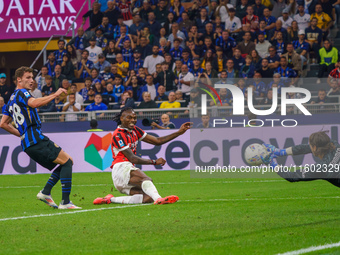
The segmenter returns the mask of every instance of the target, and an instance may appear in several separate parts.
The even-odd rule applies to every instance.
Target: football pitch
[[[72,202],[84,209],[67,211],[53,209],[36,199],[36,195],[46,182],[48,175],[41,174],[33,175],[25,175],[1,176],[0,191],[0,254],[285,254],[340,254],[340,190],[325,181],[290,183],[281,179],[202,179],[190,178],[190,171],[155,171],[146,173],[152,178],[161,196],[178,195],[180,199],[178,203],[167,205],[125,205],[113,204],[94,206],[92,202],[94,198],[111,193],[116,196],[120,195],[113,186],[110,172],[73,174]],[[58,205],[60,201],[61,191],[59,183],[51,193]]]

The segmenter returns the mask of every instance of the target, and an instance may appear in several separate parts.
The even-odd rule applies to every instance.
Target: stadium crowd
[[[253,86],[256,95],[265,98],[257,104],[271,104],[272,87],[277,87],[279,94],[281,87],[297,85],[298,77],[304,77],[307,63],[319,63],[318,84],[323,76],[339,78],[338,51],[328,38],[330,29],[339,23],[340,1],[330,0],[276,0],[213,0],[193,1],[186,9],[179,0],[156,0],[110,1],[100,0],[92,4],[92,9],[83,16],[83,25],[78,28],[76,36],[67,43],[62,38],[58,42],[58,50],[49,53],[47,63],[42,67],[31,92],[35,97],[48,96],[62,86],[69,92],[38,111],[43,112],[57,111],[68,112],[120,109],[124,107],[144,108],[166,108],[195,107],[199,100],[199,90],[195,90],[191,84],[210,83],[213,77],[224,83],[233,83],[244,91],[249,86]],[[0,106],[9,99],[10,93],[3,88],[5,74],[0,74]],[[328,94],[339,95],[339,84],[329,78],[330,89]],[[223,90],[219,90],[224,105],[230,105],[233,99]],[[89,18],[89,27],[83,27]],[[75,120],[71,114],[66,120]]]

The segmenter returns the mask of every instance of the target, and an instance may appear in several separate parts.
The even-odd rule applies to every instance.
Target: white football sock
[[[111,200],[112,203],[129,204],[139,204],[143,202],[143,195],[141,194],[135,194],[137,195],[129,196],[124,196],[116,197],[112,197]]]
[[[155,186],[154,185],[151,181],[148,180],[141,183],[143,184],[141,185],[143,192],[149,196],[155,201],[159,198],[161,198],[161,197],[158,192]]]

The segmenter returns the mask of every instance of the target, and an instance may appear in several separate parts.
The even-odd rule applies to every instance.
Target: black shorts
[[[26,149],[25,151],[29,156],[31,158],[39,164],[44,167],[50,170],[53,170],[57,164],[52,162],[56,160],[61,150],[61,147],[60,147],[49,139],[50,138],[46,137],[45,138],[36,144],[27,148]]]

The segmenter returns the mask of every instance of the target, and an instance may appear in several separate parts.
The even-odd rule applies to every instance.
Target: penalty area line
[[[316,251],[324,250],[326,249],[338,247],[340,246],[340,242],[336,243],[326,244],[325,245],[313,246],[306,248],[294,251],[292,251],[284,253],[276,254],[279,255],[296,255],[308,253]]]
[[[80,210],[76,210],[76,209],[64,212],[49,214],[43,214],[27,216],[14,217],[8,218],[0,218],[0,222],[3,221],[8,221],[33,218],[47,217],[64,215],[69,214],[74,214],[88,212],[98,211],[107,210],[120,209],[132,207],[137,207],[142,206],[153,205],[151,204],[134,204],[132,205],[118,206],[114,207],[102,208],[90,209]]]

